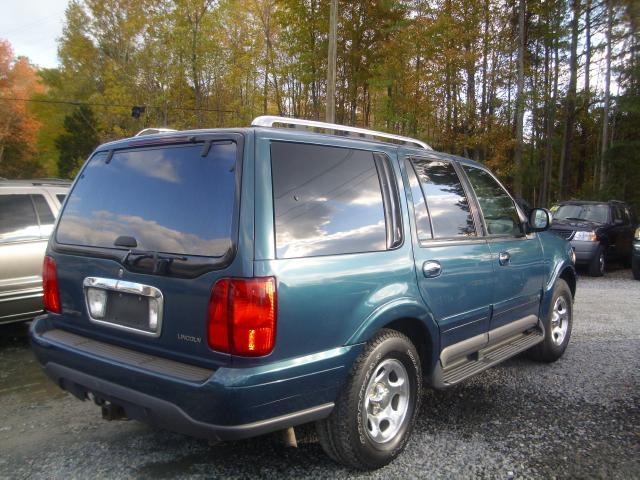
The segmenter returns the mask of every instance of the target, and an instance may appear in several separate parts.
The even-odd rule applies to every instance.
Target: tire
[[[570,289],[567,283],[562,279],[558,279],[554,287],[550,310],[543,322],[545,332],[545,336],[543,341],[532,348],[529,352],[531,357],[535,360],[548,363],[558,360],[564,353],[567,347],[571,335],[573,320],[573,297]]]
[[[422,375],[420,359],[415,347],[405,335],[394,330],[382,329],[368,343],[355,362],[332,412],[328,418],[316,422],[316,428],[321,445],[328,456],[337,462],[358,470],[372,470],[386,465],[395,459],[405,448],[417,418],[422,393]],[[380,428],[374,428],[377,422]]]
[[[606,263],[604,247],[600,245],[591,261],[589,263],[589,275],[593,277],[600,277],[604,275],[605,271],[605,263]]]
[[[633,276],[636,280],[640,280],[640,258],[636,256],[633,256],[632,261],[632,270]]]

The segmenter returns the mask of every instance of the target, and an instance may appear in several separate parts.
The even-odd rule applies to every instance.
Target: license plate
[[[114,291],[107,291],[107,298],[106,311],[104,321],[132,328],[153,332],[154,330],[150,328],[149,299],[141,295],[137,295]]]
[[[151,286],[121,280],[93,277],[87,277],[84,281],[85,295],[89,317],[92,322],[106,326],[146,335],[158,337],[161,333],[163,302],[163,296],[159,289]]]

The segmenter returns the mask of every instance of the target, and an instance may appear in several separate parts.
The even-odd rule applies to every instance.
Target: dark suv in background
[[[629,205],[619,201],[600,202],[575,200],[563,202],[551,208],[553,219],[551,231],[570,241],[576,255],[576,263],[587,265],[590,276],[602,276],[605,271],[605,264],[612,259],[622,261],[626,264],[631,260],[632,244],[635,228],[637,222]]]

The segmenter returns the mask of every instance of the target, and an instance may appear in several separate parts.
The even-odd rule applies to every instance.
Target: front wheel
[[[605,265],[606,261],[605,256],[605,251],[602,245],[600,245],[597,250],[594,256],[589,263],[589,275],[595,277],[600,277],[604,275],[605,271]]]
[[[632,269],[633,275],[636,280],[640,280],[640,257],[634,255],[632,258]]]
[[[535,346],[530,350],[531,357],[536,360],[546,362],[553,362],[559,359],[563,354],[567,347],[571,335],[573,320],[573,295],[567,283],[562,279],[558,279],[554,288],[550,310],[543,322],[545,332],[545,336],[543,341]]]
[[[357,469],[368,470],[379,468],[389,463],[399,455],[406,445],[417,417],[422,389],[422,376],[419,356],[415,347],[404,334],[393,330],[383,329],[374,336],[357,359],[330,416],[316,423],[319,440],[326,453],[335,461]]]

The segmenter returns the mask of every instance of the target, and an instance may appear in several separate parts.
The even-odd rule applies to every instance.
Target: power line
[[[18,101],[38,103],[59,104],[78,106],[91,106],[111,108],[122,108],[131,109],[132,105],[117,104],[97,103],[63,100],[32,99],[28,99],[11,97],[0,97],[0,100],[13,101]],[[230,113],[237,114],[238,112],[234,110],[217,109],[167,106],[168,107],[150,105],[152,106],[145,105],[146,108],[164,110],[196,111],[220,113]]]

